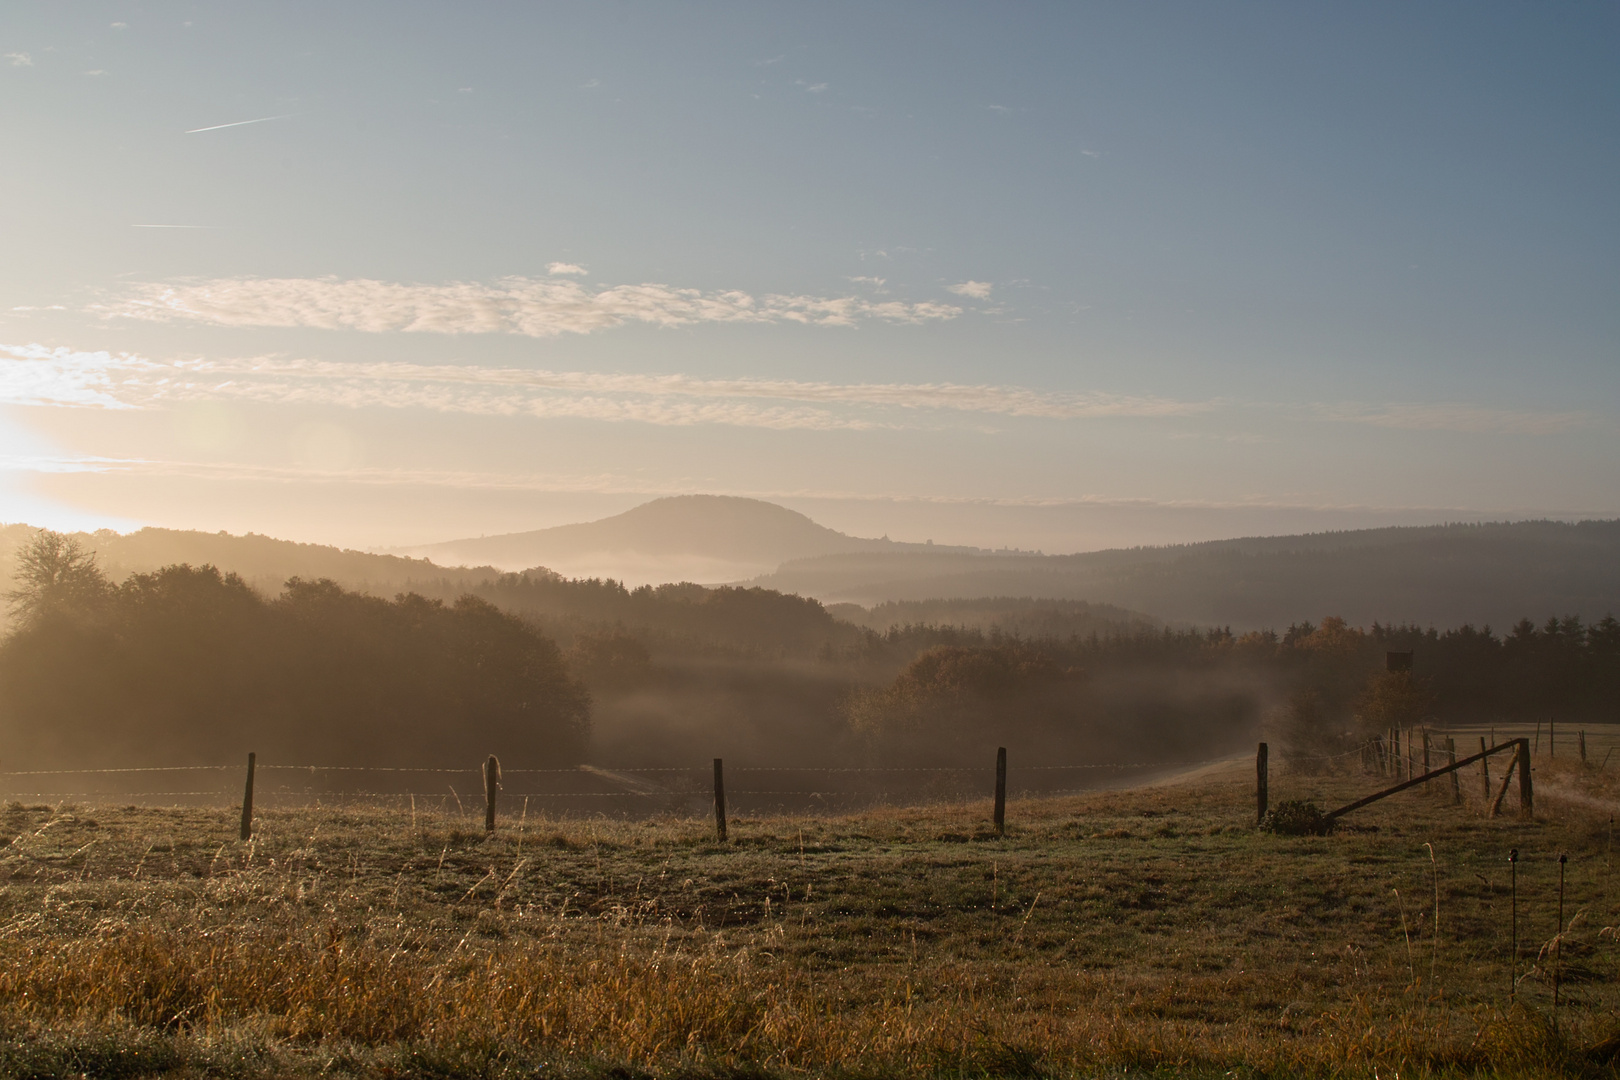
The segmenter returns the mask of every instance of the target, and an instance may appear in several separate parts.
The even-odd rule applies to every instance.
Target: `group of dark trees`
[[[1105,745],[1150,745],[1171,736],[1183,748],[1206,744],[1268,716],[1286,744],[1305,750],[1342,748],[1394,725],[1541,719],[1587,723],[1620,721],[1620,621],[1608,616],[1589,627],[1574,617],[1548,619],[1541,627],[1523,619],[1504,635],[1469,626],[1443,631],[1376,624],[1364,630],[1331,616],[1318,623],[1292,624],[1285,633],[1163,629],[1083,638],[1032,640],[935,627],[897,627],[874,639],[891,647],[909,639],[944,638],[923,651],[887,686],[854,694],[847,711],[853,726],[880,740],[940,746],[953,739],[1014,738],[1036,732],[1046,746],[1081,733]],[[1390,652],[1413,654],[1411,670],[1388,670]]]
[[[816,601],[757,588],[627,587],[613,581],[567,580],[543,572],[498,576],[461,593],[405,592],[391,601],[347,590],[328,580],[290,579],[274,598],[211,566],[174,565],[113,583],[74,539],[41,532],[20,553],[10,632],[0,643],[0,752],[17,766],[218,763],[254,748],[269,760],[327,765],[461,765],[493,750],[524,764],[575,764],[592,750],[617,763],[658,764],[723,753],[765,762],[789,758],[832,765],[859,755],[917,763],[978,759],[989,744],[1075,760],[1151,760],[1223,752],[1269,719],[1286,745],[1329,748],[1394,724],[1551,718],[1564,722],[1620,721],[1620,621],[1564,618],[1492,629],[1297,623],[1281,633],[1161,628],[1118,609],[1046,606],[1025,619],[1016,600],[952,607],[1012,628],[914,623],[879,631],[836,618]],[[1087,635],[1031,633],[1036,626],[1102,625]],[[1412,672],[1386,672],[1387,652],[1412,652]]]
[[[7,759],[24,767],[199,763],[234,760],[250,748],[277,762],[382,766],[463,764],[498,746],[532,762],[571,763],[582,759],[588,735],[589,699],[550,639],[486,601],[468,595],[450,604],[409,594],[389,601],[344,590],[330,581],[290,580],[279,597],[266,600],[235,575],[180,564],[112,583],[77,542],[47,531],[21,553],[13,604],[14,629],[0,645],[0,741]]]

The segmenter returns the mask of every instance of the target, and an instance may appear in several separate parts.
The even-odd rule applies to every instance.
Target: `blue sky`
[[[1611,5],[1393,5],[121,4],[13,5],[0,14],[0,236],[0,518],[50,524],[171,524],[369,545],[414,543],[595,517],[660,494],[703,491],[770,497],[848,531],[1051,550],[1387,522],[1620,512],[1620,79],[1620,12]]]

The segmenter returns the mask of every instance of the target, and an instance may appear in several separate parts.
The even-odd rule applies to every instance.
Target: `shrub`
[[[1261,830],[1281,835],[1298,836],[1310,835],[1323,836],[1332,832],[1335,822],[1325,816],[1313,802],[1293,800],[1283,802],[1266,814],[1260,825]]]

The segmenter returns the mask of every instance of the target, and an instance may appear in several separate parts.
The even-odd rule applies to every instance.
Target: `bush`
[[[1261,830],[1279,835],[1298,836],[1310,835],[1323,836],[1332,832],[1335,822],[1325,816],[1314,803],[1296,800],[1283,802],[1266,814],[1260,825]]]

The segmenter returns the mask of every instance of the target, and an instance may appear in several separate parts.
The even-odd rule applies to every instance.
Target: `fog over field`
[[[1620,914],[1610,864],[1620,705],[1620,8],[1612,3],[820,3],[81,0],[0,5],[0,1066],[0,1077],[707,1080],[1322,1076],[1343,1080],[1615,1077]]]
[[[1414,527],[1057,556],[850,538],[781,508],[749,500],[683,496],[577,528],[467,543],[471,554],[597,551],[602,558],[785,559],[769,576],[736,585],[629,585],[611,578],[568,578],[541,564],[518,572],[234,535],[155,530],[68,535],[13,525],[0,534],[0,567],[14,580],[8,635],[0,646],[0,730],[16,770],[217,765],[253,749],[271,768],[303,763],[328,769],[289,791],[438,793],[444,784],[421,770],[463,770],[493,752],[510,768],[663,770],[670,775],[553,777],[557,811],[644,812],[701,807],[701,763],[722,756],[736,767],[799,770],[745,790],[757,804],[834,807],[972,793],[996,746],[1008,747],[1028,792],[1098,786],[1230,755],[1264,737],[1302,760],[1343,755],[1391,723],[1517,721],[1552,712],[1561,723],[1614,721],[1620,683],[1620,523],[1603,521]],[[1386,671],[1387,652],[1413,653],[1412,672]],[[798,775],[826,769],[877,771],[870,775]]]

